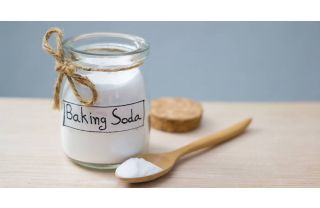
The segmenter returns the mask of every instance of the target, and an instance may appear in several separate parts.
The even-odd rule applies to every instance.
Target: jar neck
[[[145,41],[145,40],[139,37],[125,34],[113,33],[92,33],[74,37],[66,40],[63,44],[65,58],[71,62],[84,66],[84,67],[97,68],[97,69],[102,68],[114,69],[131,66],[135,65],[139,63],[143,63],[147,56],[149,51],[149,45]]]

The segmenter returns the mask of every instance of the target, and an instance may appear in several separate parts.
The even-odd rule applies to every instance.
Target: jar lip
[[[118,57],[121,56],[133,55],[147,52],[148,51],[150,46],[149,45],[144,39],[138,36],[129,34],[122,33],[108,32],[96,32],[92,33],[87,33],[75,36],[68,38],[63,41],[63,47],[68,50],[72,52],[85,55],[98,56]],[[120,51],[120,52],[116,54],[106,53],[99,53],[88,51],[80,50],[75,47],[75,43],[79,42],[80,41],[93,39],[95,38],[116,38],[124,40],[129,41],[134,44],[136,48],[132,50],[128,51]],[[113,42],[116,43],[116,41]]]

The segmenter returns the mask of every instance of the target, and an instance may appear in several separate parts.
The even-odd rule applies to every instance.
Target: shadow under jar
[[[73,93],[73,92],[67,81],[64,87],[62,95],[63,100],[62,119],[62,144],[65,154],[75,162],[83,166],[100,169],[112,169],[117,167],[117,165],[130,157],[140,154],[146,151],[148,147],[149,137],[149,124],[148,120],[149,108],[149,103],[147,99],[144,79],[138,66],[130,70],[105,72],[77,70],[78,73],[89,78],[96,88],[98,93],[98,97],[97,101],[93,106],[87,107],[80,103]],[[149,46],[144,39],[132,35],[116,33],[91,33],[78,36],[68,39],[63,42],[65,57],[74,63],[83,66],[98,69],[109,69],[114,70],[138,64],[143,62],[148,54]],[[77,89],[84,98],[90,99],[92,95],[90,90],[82,85],[76,84]]]

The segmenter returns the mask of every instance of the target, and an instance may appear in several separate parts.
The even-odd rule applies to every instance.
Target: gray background
[[[41,47],[41,43],[43,35],[49,27],[56,26],[63,28],[66,37],[83,33],[103,31],[130,33],[144,37],[151,45],[151,53],[143,69],[146,73],[146,77],[149,87],[149,93],[152,98],[163,96],[184,96],[201,100],[228,101],[299,101],[320,100],[320,22],[315,22],[0,22],[0,59],[1,63],[0,86],[0,96],[11,97],[51,97],[56,76],[53,58],[45,53]]]

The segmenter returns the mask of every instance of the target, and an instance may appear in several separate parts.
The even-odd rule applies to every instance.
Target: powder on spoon
[[[130,158],[124,162],[117,168],[115,173],[116,175],[117,176],[123,178],[134,178],[143,177],[155,174],[162,171],[162,168],[161,168],[154,164],[141,158]]]

